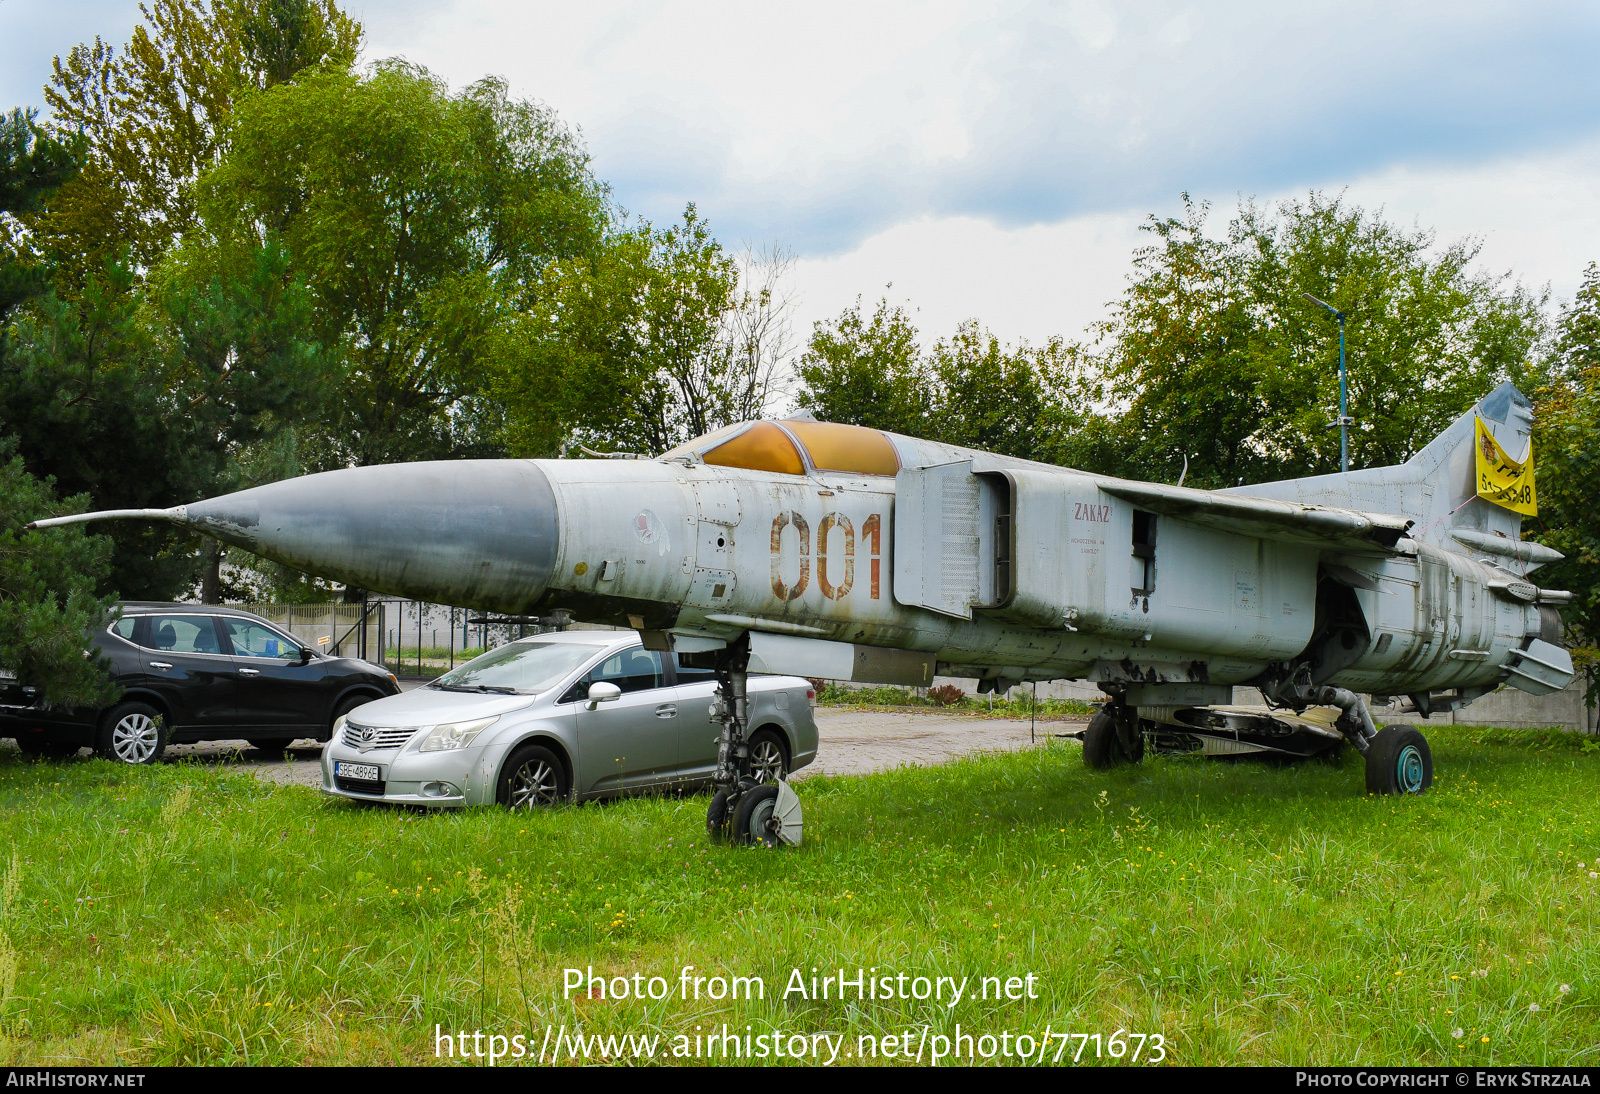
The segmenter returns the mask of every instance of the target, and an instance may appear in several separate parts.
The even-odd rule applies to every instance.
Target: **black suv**
[[[22,751],[35,755],[70,756],[86,745],[105,757],[134,765],[159,760],[168,743],[242,738],[258,749],[281,754],[291,741],[302,738],[329,739],[333,722],[356,706],[400,691],[392,674],[363,660],[323,656],[256,615],[214,605],[170,603],[127,603],[120,618],[89,635],[92,646],[109,661],[115,681],[124,690],[120,700],[108,709],[48,709],[38,703],[34,689],[17,680],[0,680],[0,737],[13,737]]]

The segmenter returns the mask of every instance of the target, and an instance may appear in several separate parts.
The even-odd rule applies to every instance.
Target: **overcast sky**
[[[1600,3],[994,3],[546,3],[529,0],[350,1],[367,28],[366,59],[403,54],[459,86],[491,72],[508,78],[516,94],[545,101],[583,133],[598,171],[629,210],[662,222],[693,200],[726,244],[778,244],[795,252],[801,329],[863,295],[911,302],[926,333],[945,334],[972,315],[1006,338],[1078,337],[1120,290],[1146,214],[1176,214],[1183,190],[1213,202],[1220,227],[1243,194],[1269,200],[1320,188],[1451,238],[1481,236],[1484,264],[1568,298],[1600,242]],[[0,0],[0,89],[7,104],[39,104],[51,57],[97,35],[121,44],[139,16],[132,0]]]

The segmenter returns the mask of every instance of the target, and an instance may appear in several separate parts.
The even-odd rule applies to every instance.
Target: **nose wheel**
[[[733,796],[720,789],[713,795],[707,816],[707,831],[715,842],[775,848],[781,846],[799,846],[803,831],[803,810],[798,796],[786,780],[773,783],[759,783],[747,780],[738,796]]]

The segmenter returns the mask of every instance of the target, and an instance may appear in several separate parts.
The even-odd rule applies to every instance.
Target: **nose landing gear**
[[[797,846],[801,843],[803,821],[800,801],[782,774],[777,782],[759,782],[753,775],[748,737],[749,721],[748,675],[749,647],[747,636],[720,652],[716,664],[717,691],[710,710],[713,718],[721,723],[714,780],[717,786],[707,810],[707,831],[714,841],[746,845]]]

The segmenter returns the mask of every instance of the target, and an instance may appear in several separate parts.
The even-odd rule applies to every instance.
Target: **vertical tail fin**
[[[1525,570],[1563,557],[1549,547],[1520,541],[1521,514],[1478,496],[1476,421],[1481,418],[1499,446],[1514,459],[1529,460],[1534,414],[1530,399],[1509,382],[1503,382],[1450,425],[1404,464],[1233,488],[1236,493],[1410,517],[1415,523],[1411,537],[1442,549],[1492,555],[1510,567]]]

